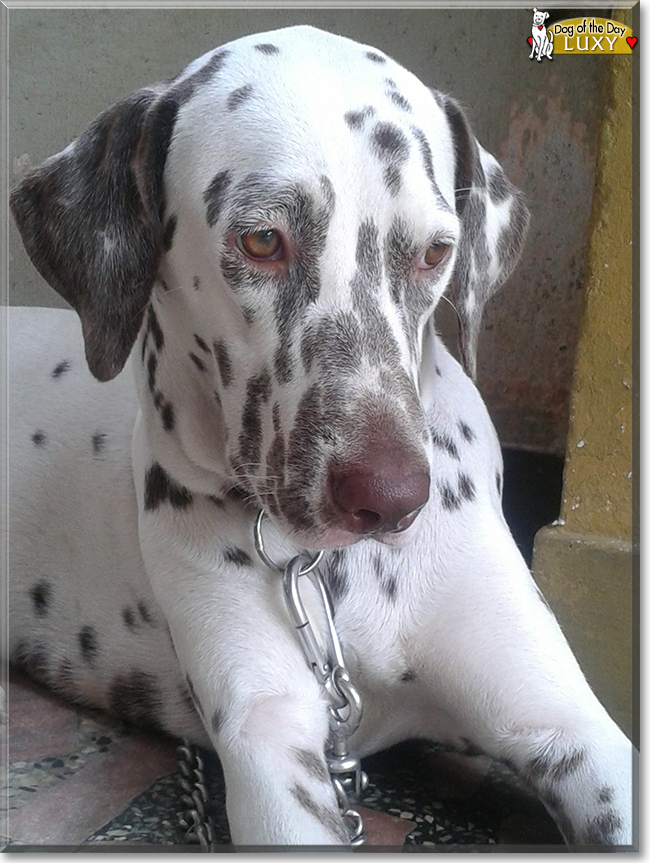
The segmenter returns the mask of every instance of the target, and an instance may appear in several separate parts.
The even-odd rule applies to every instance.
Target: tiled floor
[[[198,845],[188,845],[187,830],[180,824],[185,809],[175,741],[133,729],[94,711],[78,709],[65,704],[21,675],[11,675],[9,691],[9,787],[2,788],[0,833],[11,847],[59,850],[99,844],[117,849],[174,846],[174,850],[196,850]],[[538,850],[561,842],[559,834],[540,804],[521,789],[505,769],[482,756],[471,758],[443,752],[425,743],[409,743],[363,762],[371,780],[361,806],[370,846],[395,851],[406,845],[433,845],[459,849]],[[561,462],[546,464],[537,457],[506,451],[504,510],[523,553],[529,560],[535,530],[556,516],[561,478]],[[224,808],[225,793],[219,763],[214,755],[203,753],[211,816],[218,842],[226,847],[230,842]]]
[[[9,783],[2,806],[7,818],[2,832],[12,846],[59,850],[101,843],[115,848],[174,845],[178,851],[189,841],[180,821],[185,810],[175,742],[130,728],[99,713],[68,706],[22,676],[12,673],[9,691]],[[367,760],[364,765],[371,779],[362,806],[369,845],[395,849],[405,844],[468,845],[481,846],[558,843],[561,838],[539,804],[520,789],[504,770],[483,757],[469,758],[442,752],[428,745],[412,743]],[[224,790],[219,764],[215,756],[204,752],[206,781],[218,843],[230,844],[224,809]]]

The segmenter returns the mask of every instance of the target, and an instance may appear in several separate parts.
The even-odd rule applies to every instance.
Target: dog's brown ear
[[[28,175],[11,194],[11,208],[30,259],[49,284],[76,309],[81,319],[88,365],[96,378],[103,381],[113,378],[123,368],[139,330],[155,278],[162,247],[163,171],[177,112],[177,103],[154,88],[139,90],[101,115],[75,142]]]
[[[466,372],[475,380],[478,340],[483,309],[487,301],[506,281],[518,261],[529,221],[529,214],[521,193],[510,183],[497,161],[479,145],[472,133],[464,113],[458,104],[449,97],[438,94],[438,100],[442,99],[453,137],[455,152],[456,211],[461,221],[461,233],[455,266],[450,285],[450,296],[458,313],[460,325],[460,349],[462,362]]]

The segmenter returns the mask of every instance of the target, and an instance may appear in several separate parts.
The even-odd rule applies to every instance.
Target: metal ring
[[[267,555],[264,546],[262,535],[262,522],[267,516],[265,510],[260,510],[256,519],[254,530],[254,541],[257,552],[260,558],[266,566],[275,571],[280,572],[284,572],[287,567],[278,564]],[[320,549],[311,561],[300,568],[298,575],[303,576],[313,571],[323,558],[324,552]]]

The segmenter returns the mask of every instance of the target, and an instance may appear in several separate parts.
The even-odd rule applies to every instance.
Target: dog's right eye
[[[250,258],[257,261],[279,260],[283,256],[284,248],[281,236],[277,231],[270,229],[243,233],[238,238],[238,244],[241,250]]]

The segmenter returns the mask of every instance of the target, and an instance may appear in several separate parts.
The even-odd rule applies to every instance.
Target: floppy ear
[[[156,274],[162,248],[163,170],[179,105],[161,89],[142,89],[102,114],[75,142],[24,178],[10,196],[11,207],[27,251],[36,268],[49,284],[76,309],[81,319],[88,365],[96,378],[103,381],[113,379],[124,366],[139,330]]]
[[[483,309],[486,302],[505,282],[518,261],[529,221],[529,213],[523,201],[523,195],[510,183],[497,161],[478,144],[471,131],[463,112],[456,102],[444,95],[444,106],[452,133],[456,157],[455,172],[456,210],[461,222],[461,232],[454,271],[451,278],[449,292],[459,317],[461,361],[468,375],[475,380],[478,339]]]

